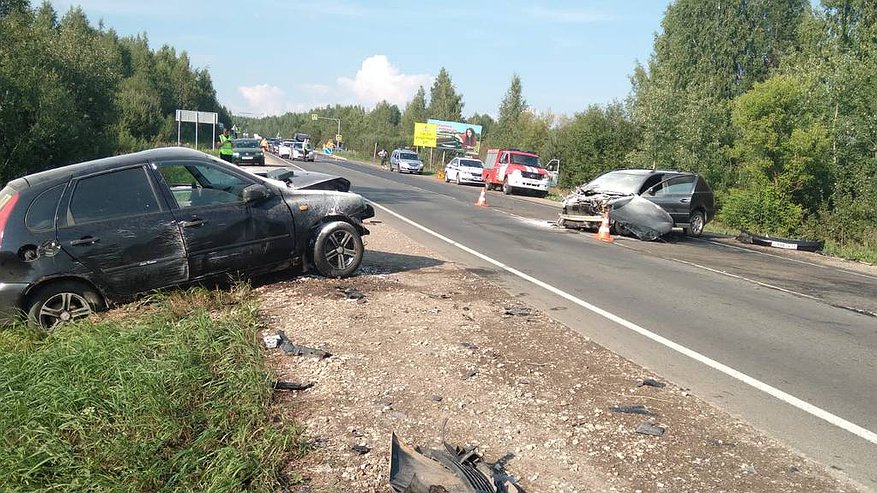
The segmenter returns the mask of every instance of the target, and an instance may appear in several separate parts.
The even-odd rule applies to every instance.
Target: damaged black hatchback
[[[361,221],[374,216],[374,209],[355,193],[321,190],[295,190],[278,181],[261,178],[201,152],[183,148],[161,148],[56,168],[13,180],[0,191],[0,313],[22,312],[44,327],[88,315],[115,302],[145,291],[195,282],[232,273],[258,274],[298,266],[312,268],[327,277],[345,277],[355,273],[365,253],[361,236],[369,233]]]

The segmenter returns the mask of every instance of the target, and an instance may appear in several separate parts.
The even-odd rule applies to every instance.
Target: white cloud
[[[374,55],[364,60],[360,68],[353,79],[342,77],[337,79],[337,84],[342,91],[350,94],[356,103],[369,107],[383,100],[401,106],[413,97],[419,87],[424,86],[428,87],[432,82],[432,76],[425,74],[416,74],[410,75],[401,73],[397,67],[393,66],[385,55]]]
[[[248,104],[247,111],[254,113],[261,114],[265,113],[270,114],[280,114],[286,110],[285,96],[285,92],[280,88],[266,84],[260,84],[253,86],[244,86],[238,87],[238,91],[244,98]]]

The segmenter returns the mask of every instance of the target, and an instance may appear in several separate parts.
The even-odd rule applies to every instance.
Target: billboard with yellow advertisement
[[[459,154],[464,154],[470,156],[478,156],[480,148],[482,126],[474,124],[429,119],[427,123],[436,125],[436,145],[437,149],[454,151]]]
[[[415,123],[414,136],[414,140],[413,145],[423,147],[436,147],[437,135],[437,125],[429,123]]]

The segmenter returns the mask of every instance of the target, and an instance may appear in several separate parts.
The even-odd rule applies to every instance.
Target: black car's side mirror
[[[253,184],[244,188],[242,192],[242,198],[244,202],[248,204],[257,202],[265,199],[273,195],[267,187],[261,184]]]

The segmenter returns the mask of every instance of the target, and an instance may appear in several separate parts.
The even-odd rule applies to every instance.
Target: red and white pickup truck
[[[484,162],[483,179],[488,189],[501,189],[507,195],[517,191],[528,191],[540,197],[546,197],[550,184],[550,174],[543,166],[535,153],[523,151],[516,149],[489,149]]]

